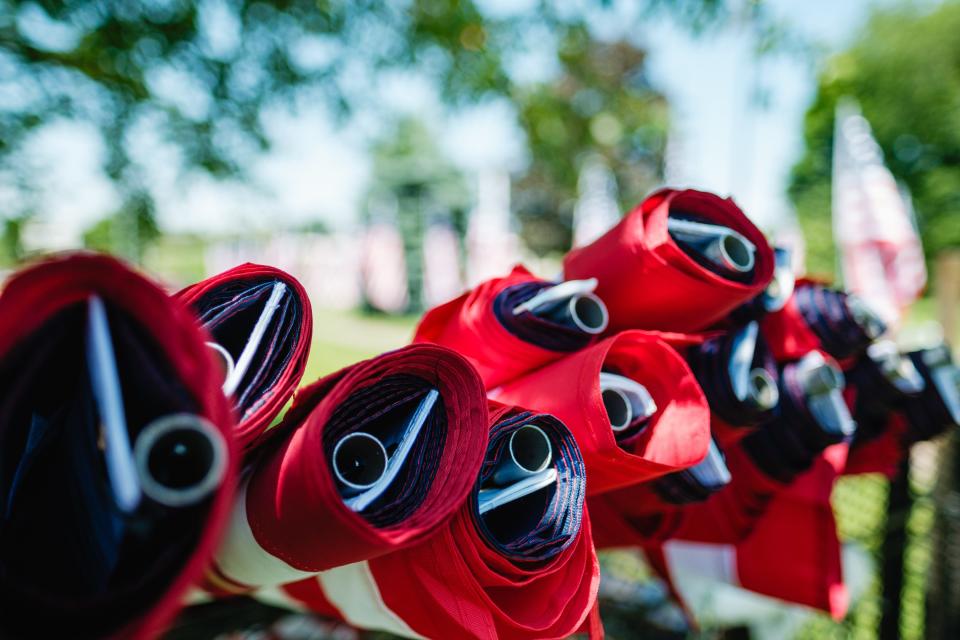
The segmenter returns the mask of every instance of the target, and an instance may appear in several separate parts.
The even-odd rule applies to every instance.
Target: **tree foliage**
[[[582,162],[588,154],[599,154],[612,170],[617,181],[622,208],[636,204],[662,174],[668,119],[666,99],[651,86],[645,74],[645,53],[628,42],[601,43],[592,39],[585,28],[572,28],[565,32],[560,42],[559,54],[562,70],[561,76],[551,82],[518,89],[516,100],[532,158],[530,168],[517,184],[517,212],[523,225],[524,238],[528,246],[535,251],[566,250],[570,245],[573,208],[577,194],[577,182]]]
[[[808,239],[811,270],[830,273],[834,262],[830,224],[831,168],[834,111],[838,99],[848,95],[858,100],[892,171],[911,191],[925,250],[930,256],[947,247],[960,247],[960,62],[960,3],[953,1],[926,12],[910,6],[875,12],[859,39],[848,50],[831,58],[820,75],[817,95],[805,118],[805,153],[793,170],[790,191]]]
[[[280,105],[323,106],[342,118],[370,105],[381,72],[416,68],[432,78],[445,101],[455,105],[494,95],[527,98],[524,121],[535,125],[533,145],[541,144],[539,111],[556,108],[572,142],[562,148],[567,159],[572,145],[597,141],[580,130],[598,114],[569,114],[584,107],[563,104],[571,90],[597,80],[607,83],[600,96],[611,99],[615,79],[588,59],[594,49],[586,46],[586,13],[618,4],[610,0],[591,0],[578,7],[556,0],[540,0],[525,10],[486,15],[473,0],[412,0],[389,2],[374,0],[87,0],[0,0],[0,179],[13,185],[22,164],[16,159],[25,139],[39,127],[60,118],[89,122],[100,130],[107,149],[103,170],[118,188],[126,211],[139,210],[128,203],[152,198],[151,187],[135,148],[144,131],[152,131],[175,148],[182,174],[199,169],[218,177],[241,177],[251,157],[270,146],[263,119],[264,110]],[[510,73],[510,61],[531,46],[530,33],[562,33],[561,60],[567,84],[520,93]],[[645,0],[640,18],[665,12],[698,29],[727,15],[725,0]],[[569,183],[555,165],[540,171],[550,185]],[[642,125],[621,117],[625,137],[646,136]],[[539,162],[549,144],[531,154]],[[4,211],[0,215],[13,218],[23,211]]]

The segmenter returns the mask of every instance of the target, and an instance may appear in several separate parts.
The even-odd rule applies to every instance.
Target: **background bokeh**
[[[115,253],[142,265],[174,289],[246,260],[265,262],[289,270],[304,282],[317,308],[315,345],[306,380],[407,342],[418,313],[521,259],[550,277],[576,237],[615,220],[658,184],[685,185],[731,194],[771,238],[799,249],[810,274],[837,276],[830,220],[834,108],[842,97],[856,98],[915,214],[931,273],[928,295],[912,309],[899,338],[907,345],[957,337],[960,275],[960,1],[835,0],[276,0],[0,1],[0,274],[47,252],[83,247]],[[956,637],[960,562],[954,444],[940,441],[915,448],[907,480],[894,487],[874,476],[843,481],[834,496],[842,535],[872,558],[859,600],[842,624],[800,613],[777,622],[796,637]],[[620,552],[603,558],[613,588],[604,592],[604,613],[610,637],[684,637],[663,596],[634,555]],[[200,638],[244,628],[244,637],[352,637],[350,630],[290,618],[271,628],[233,611],[204,626],[202,617],[187,619],[175,633]],[[704,627],[703,637],[743,637],[745,630]]]

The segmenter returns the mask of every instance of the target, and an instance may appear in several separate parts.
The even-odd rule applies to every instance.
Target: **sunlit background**
[[[174,289],[247,260],[277,265],[302,279],[317,310],[317,337],[308,378],[407,342],[418,313],[523,260],[542,276],[556,275],[563,252],[595,237],[658,185],[691,186],[732,196],[774,241],[795,248],[799,268],[830,278],[837,276],[831,228],[831,161],[835,105],[844,96],[857,100],[913,213],[930,269],[928,295],[910,311],[904,338],[920,340],[942,331],[956,337],[960,270],[960,2],[883,0],[398,0],[267,0],[0,2],[0,273],[47,252],[82,247],[112,252],[139,264]],[[924,637],[924,573],[930,565],[931,474],[917,477],[918,506],[910,518],[918,539],[909,546],[901,628],[905,637]],[[876,553],[883,538],[885,487],[847,484],[839,490],[841,527],[846,538]],[[878,637],[882,605],[875,579],[842,625],[804,618],[793,626],[810,637]],[[631,579],[638,577],[629,557],[606,560]],[[611,637],[630,637],[624,628],[614,621]]]

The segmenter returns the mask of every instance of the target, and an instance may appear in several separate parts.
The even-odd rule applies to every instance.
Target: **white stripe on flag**
[[[314,576],[317,572],[308,572],[297,569],[263,549],[256,540],[249,524],[246,507],[247,484],[244,484],[237,496],[224,538],[215,559],[215,564],[222,573],[230,579],[251,587],[272,586],[293,582]]]
[[[919,296],[926,282],[926,270],[921,243],[913,222],[908,198],[901,193],[893,176],[884,164],[881,149],[873,137],[869,124],[863,117],[854,103],[842,100],[837,107],[834,138],[833,173],[833,229],[845,286],[850,291],[856,293],[892,326],[896,326],[904,309]]]
[[[678,540],[670,540],[663,545],[663,550],[668,570],[672,576],[683,575],[691,575],[725,584],[739,585],[739,581],[736,568],[736,548],[731,545],[697,543]]]
[[[359,562],[332,569],[319,574],[318,579],[329,602],[335,606],[347,622],[360,628],[381,630],[409,638],[423,638],[385,604],[378,587],[367,562]],[[396,588],[418,590],[420,586],[413,584],[403,585],[397,584]]]

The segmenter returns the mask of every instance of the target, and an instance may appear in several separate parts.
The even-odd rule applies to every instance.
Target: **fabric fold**
[[[416,328],[414,342],[434,343],[453,349],[468,359],[476,368],[488,390],[587,346],[594,341],[594,335],[550,318],[540,317],[528,310],[515,314],[515,309],[542,291],[557,284],[537,278],[519,264],[507,276],[486,281],[459,297],[427,312]]]
[[[184,592],[201,576],[227,519],[236,481],[238,451],[233,436],[233,421],[215,369],[203,346],[207,337],[186,308],[155,284],[111,257],[73,253],[36,264],[11,277],[0,297],[0,377],[7,392],[0,406],[0,518],[0,586],[5,612],[0,627],[3,637],[153,638],[179,609]],[[112,378],[90,354],[100,355],[118,378],[118,388],[101,380]],[[116,487],[135,487],[135,502],[122,504]],[[116,442],[117,425],[125,425],[130,452]],[[126,455],[132,456],[133,478],[119,475]],[[94,322],[106,333],[98,347],[91,347]],[[104,383],[117,392],[108,406],[101,395]]]
[[[237,435],[245,449],[252,447],[277,417],[292,396],[304,374],[312,337],[313,318],[310,301],[302,285],[291,275],[275,267],[246,263],[182,289],[176,296],[194,311],[203,327],[211,334],[215,351],[210,356],[226,357],[225,381],[237,415]]]
[[[626,331],[504,385],[491,394],[498,401],[525,406],[557,416],[574,434],[582,451],[588,474],[588,493],[592,495],[641,482],[695,465],[705,457],[710,443],[710,413],[702,391],[682,356],[658,336],[640,331]],[[613,372],[645,386],[658,410],[636,434],[622,441],[616,440],[600,389],[600,372]]]
[[[343,369],[300,390],[283,421],[258,445],[232,516],[231,524],[208,577],[207,589],[221,595],[294,581],[335,567],[364,561],[418,542],[442,527],[466,500],[480,468],[487,439],[487,411],[482,384],[468,362],[449,349],[423,344],[405,347]],[[349,500],[358,496],[336,476],[340,458],[334,455],[337,444],[355,433],[382,440],[389,459],[381,477],[393,475],[379,493],[369,487],[360,492],[372,497],[362,509]],[[364,454],[346,460],[359,466],[370,464]],[[418,420],[419,431],[411,435],[404,430]],[[425,404],[427,397],[435,397],[432,405]]]
[[[627,329],[653,329],[688,332],[710,327],[727,316],[731,311],[760,294],[771,280],[774,267],[773,251],[761,232],[730,199],[724,199],[710,193],[692,190],[661,189],[648,197],[613,228],[592,244],[571,251],[564,260],[564,277],[568,279],[597,278],[599,282],[596,293],[606,303],[610,314],[609,333]],[[755,247],[753,266],[741,279],[733,279],[716,273],[696,260],[675,241],[668,229],[668,218],[678,215],[690,216],[702,222],[723,226],[741,235]]]

